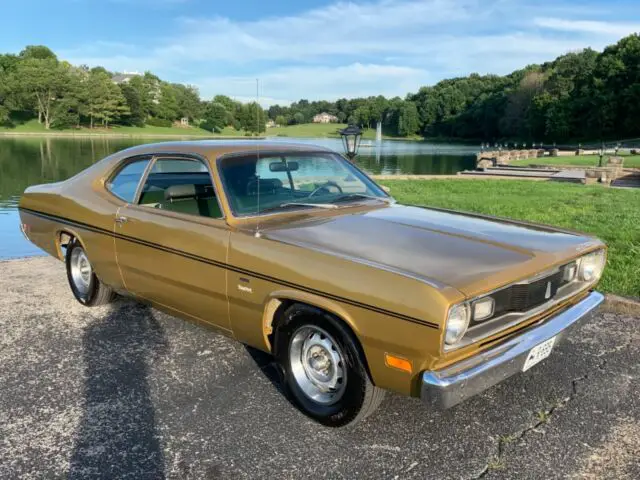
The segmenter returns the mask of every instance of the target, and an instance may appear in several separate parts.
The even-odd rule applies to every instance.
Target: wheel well
[[[58,235],[58,249],[62,259],[64,259],[66,255],[66,249],[67,247],[75,237],[74,235],[65,231],[61,231]]]
[[[267,337],[272,348],[272,354],[276,355],[275,348],[277,344],[275,340],[278,330],[283,324],[285,320],[284,314],[291,306],[298,305],[309,307],[329,315],[333,321],[337,323],[349,334],[357,349],[370,380],[373,384],[373,379],[370,371],[365,353],[361,343],[351,326],[345,320],[335,313],[321,307],[301,301],[286,299],[280,299],[280,304],[274,314],[272,322],[272,332]]]
[[[288,299],[279,299],[280,304],[274,313],[271,322],[271,333],[266,336],[273,352],[275,345],[275,337],[278,329],[284,321],[284,312],[291,306],[295,304],[304,304],[301,302],[299,302]]]

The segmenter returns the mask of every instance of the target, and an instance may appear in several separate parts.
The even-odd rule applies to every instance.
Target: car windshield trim
[[[267,212],[272,213],[277,211],[281,209],[285,209],[291,207],[297,206],[313,208],[330,209],[335,209],[339,208],[336,204],[318,203],[294,202],[285,202],[278,205],[272,206],[261,210],[260,213],[263,213]]]

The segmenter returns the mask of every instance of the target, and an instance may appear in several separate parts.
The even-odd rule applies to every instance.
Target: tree
[[[19,54],[20,58],[25,59],[35,59],[44,60],[46,59],[57,60],[57,57],[54,52],[47,47],[40,45],[34,46],[28,46],[23,50]]]
[[[282,126],[287,124],[286,118],[282,115],[277,115],[279,116],[276,116],[274,121],[278,126]]]
[[[101,119],[104,126],[108,127],[113,122],[129,114],[130,112],[126,102],[126,100],[118,86],[111,81],[108,86],[107,94],[104,99],[97,116]]]
[[[400,105],[396,130],[399,136],[410,136],[416,134],[419,129],[419,116],[417,107],[415,103],[409,101],[405,101]]]
[[[227,125],[228,113],[224,106],[220,103],[216,102],[210,102],[205,109],[203,121],[200,127],[213,131],[220,131]]]
[[[213,98],[213,102],[221,104],[228,112],[232,112],[233,113],[236,107],[236,105],[240,102],[237,102],[225,95],[217,95]]]
[[[127,124],[138,127],[143,127],[145,123],[146,119],[141,97],[140,92],[128,83],[124,83],[120,85],[121,91],[129,110],[129,114],[127,118]]]
[[[61,111],[56,109],[70,88],[70,75],[68,66],[52,58],[41,59],[37,58],[27,58],[20,61],[11,75],[10,85],[16,95],[21,95],[29,101],[38,112],[38,118],[44,122],[45,129],[50,129],[52,123],[55,119],[55,114]]]
[[[160,94],[158,102],[155,109],[156,117],[172,121],[173,121],[178,119],[180,114],[175,88],[172,84],[162,83],[160,87]]]
[[[199,94],[197,87],[188,85],[172,84],[177,104],[177,109],[179,117],[184,117],[192,121],[199,119],[202,113]]]
[[[353,113],[353,122],[361,126],[366,127],[370,127],[372,119],[371,113],[368,105],[360,105]]]
[[[294,124],[300,124],[305,123],[305,118],[303,113],[301,112],[296,112],[293,116],[292,120]]]
[[[266,123],[267,117],[266,113],[257,102],[251,102],[243,106],[242,115],[240,119],[242,129],[248,132],[255,133],[261,133],[266,131]]]
[[[105,115],[104,111],[109,107],[109,99],[111,92],[110,84],[112,84],[110,76],[106,73],[102,71],[94,69],[88,75],[85,82],[84,102],[83,114],[89,117],[89,124],[90,128],[94,128],[94,119],[103,119]]]
[[[149,72],[145,72],[144,76],[134,76],[128,83],[129,86],[135,90],[138,97],[140,99],[141,107],[145,120],[151,116],[158,116],[157,109],[161,93],[161,82],[159,78]]]
[[[507,104],[500,122],[500,130],[504,136],[514,138],[524,138],[531,139],[533,136],[530,110],[533,106],[533,101],[535,97],[543,91],[544,84],[546,79],[544,74],[538,71],[530,71],[525,74],[517,87],[511,90],[508,96]]]
[[[8,54],[10,55],[0,55],[0,124],[8,122],[10,112],[17,107],[14,96],[11,93],[11,89],[9,83],[11,79],[10,75],[13,71],[18,61],[18,57]]]

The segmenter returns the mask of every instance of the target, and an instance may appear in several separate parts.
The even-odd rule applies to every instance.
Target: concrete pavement
[[[0,478],[242,479],[247,478],[427,478],[440,479],[511,478],[640,478],[640,319],[626,314],[602,313],[576,331],[574,336],[555,348],[551,356],[536,367],[446,412],[432,412],[415,399],[389,394],[378,411],[357,427],[334,430],[322,427],[303,416],[283,397],[271,358],[214,333],[125,299],[106,307],[87,309],[75,302],[67,286],[63,264],[47,257],[0,262]]]

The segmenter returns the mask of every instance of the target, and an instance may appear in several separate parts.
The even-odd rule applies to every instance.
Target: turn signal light
[[[387,366],[395,368],[410,373],[412,372],[412,366],[410,361],[406,359],[385,353],[385,362]]]

